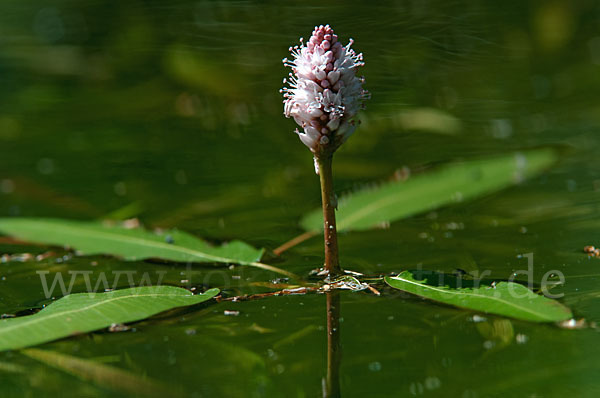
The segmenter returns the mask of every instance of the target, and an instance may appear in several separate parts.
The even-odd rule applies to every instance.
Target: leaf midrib
[[[542,314],[519,306],[514,303],[496,297],[483,295],[470,292],[454,292],[451,290],[447,290],[436,288],[432,286],[428,286],[399,277],[389,277],[392,279],[399,280],[413,285],[418,286],[426,290],[433,290],[442,293],[446,293],[456,295],[463,295],[476,297],[485,299],[489,299],[506,304],[514,308],[519,309],[525,312],[536,316],[542,319],[546,320],[550,319]]]
[[[141,293],[133,294],[111,298],[103,299],[97,303],[92,304],[75,309],[55,312],[48,315],[43,314],[39,315],[31,315],[30,319],[14,325],[5,327],[0,327],[0,335],[16,328],[31,326],[33,324],[60,316],[65,316],[79,312],[90,310],[97,306],[107,304],[111,302],[123,299],[128,299],[134,297],[196,297],[205,295],[195,295],[191,294],[187,295],[170,293],[169,294],[159,293]]]
[[[397,194],[395,191],[394,193],[373,202],[372,202],[367,206],[362,207],[361,209],[342,219],[340,223],[341,225],[340,229],[346,228],[346,224],[351,225],[358,222],[363,219],[370,214],[382,208],[387,207],[397,202],[405,200],[405,198]],[[424,191],[432,191],[434,192],[438,190],[438,187],[432,186],[431,188]],[[439,199],[434,201],[435,204],[440,201],[444,202],[444,200]],[[403,186],[404,190],[407,189]]]
[[[72,234],[77,233],[92,238],[99,238],[116,242],[126,242],[138,244],[142,246],[153,248],[159,248],[167,250],[191,255],[195,257],[212,260],[218,262],[237,262],[244,265],[247,262],[243,262],[229,258],[212,255],[195,250],[176,245],[156,241],[146,240],[145,239],[101,231],[92,231],[88,229],[76,227],[72,225],[68,226],[55,224],[46,222],[45,224],[53,226],[58,230],[62,230]],[[40,224],[45,223],[42,221],[37,223]],[[31,224],[29,228],[34,230],[37,228],[31,228]]]
[[[531,176],[547,165],[547,159],[543,161],[534,157],[528,158],[526,164],[522,165],[515,161],[514,156],[521,152],[513,152],[512,164],[508,162],[508,157],[500,157],[482,161],[478,164],[474,162],[472,165],[482,168],[491,174],[486,175],[486,179],[494,179],[495,174],[507,175],[507,173],[491,170],[491,163],[502,166],[503,171],[505,166],[510,170],[514,171],[517,170],[527,177]],[[391,198],[383,198],[375,200],[368,205],[364,206],[357,210],[348,210],[350,215],[339,220],[338,227],[341,230],[354,227],[359,228],[356,225],[373,213],[380,209],[388,207],[399,201],[405,200],[406,196],[401,200],[397,198],[398,193],[391,193]],[[439,178],[440,174],[460,172],[449,165],[450,169],[446,168],[440,169],[438,173],[429,176]],[[464,168],[459,171],[464,174],[465,168],[468,171],[470,161],[460,165]],[[445,200],[434,200],[433,208],[446,202]],[[509,186],[512,184],[505,182],[497,186],[492,192],[504,186]],[[437,192],[438,188],[435,184],[432,188],[426,191],[432,192]],[[361,193],[358,193],[344,199],[356,199]],[[340,202],[340,209],[344,208],[343,207],[344,198]],[[314,212],[316,218],[320,213],[316,211]],[[318,231],[322,228],[318,227],[313,230]],[[317,220],[314,225],[318,225]]]

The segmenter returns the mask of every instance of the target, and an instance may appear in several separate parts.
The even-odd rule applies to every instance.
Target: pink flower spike
[[[369,98],[368,92],[362,88],[365,79],[356,76],[357,70],[364,65],[362,54],[357,54],[351,47],[353,43],[352,38],[345,47],[338,41],[338,37],[329,25],[315,27],[309,40],[305,42],[301,40],[300,45],[289,48],[294,59],[283,59],[284,65],[292,70],[291,76],[283,81],[286,86],[281,91],[284,97],[284,116],[293,118],[305,131],[298,134],[303,143],[316,155],[327,152],[332,153],[349,137],[357,124],[356,114],[358,110],[364,108],[364,100]]]

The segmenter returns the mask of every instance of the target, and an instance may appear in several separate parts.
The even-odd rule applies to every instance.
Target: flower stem
[[[322,154],[316,158],[318,164],[320,180],[322,201],[324,224],[324,236],[325,268],[329,275],[329,277],[333,277],[342,273],[339,263],[337,235],[335,212],[337,205],[337,200],[333,188],[333,181],[332,166],[333,152]]]

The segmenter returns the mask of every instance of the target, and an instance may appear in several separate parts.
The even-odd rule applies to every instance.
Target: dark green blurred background
[[[599,242],[600,8],[599,1],[382,1],[378,2],[148,1],[40,1],[2,0],[0,14],[0,216],[47,216],[86,219],[138,216],[147,226],[179,227],[215,242],[236,238],[271,249],[302,232],[296,223],[303,214],[319,205],[319,192],[310,154],[293,133],[294,122],[283,117],[280,88],[287,72],[280,61],[300,36],[307,37],[315,24],[330,23],[344,43],[354,37],[356,50],[364,53],[366,87],[372,94],[360,128],[335,157],[336,190],[343,194],[387,179],[406,166],[415,173],[438,164],[549,144],[569,146],[559,165],[542,176],[488,197],[391,224],[391,229],[351,233],[339,237],[343,266],[364,273],[390,272],[419,266],[449,272],[456,268],[493,271],[493,277],[504,278],[527,265],[519,254],[534,252],[536,278],[553,268],[566,274],[564,302],[590,322],[600,321],[599,292],[600,261],[581,254],[583,246]],[[567,395],[596,397],[600,391],[597,375],[600,338],[593,327],[579,332],[495,318],[475,324],[470,313],[402,297],[376,298],[362,293],[343,294],[343,343],[342,388],[344,396],[559,397]],[[41,347],[108,364],[167,385],[185,396],[318,396],[325,371],[324,297],[300,296],[245,303],[212,305],[186,315],[142,322],[134,333],[98,333]],[[115,388],[96,385],[11,352],[0,354],[1,388],[10,396],[114,396]],[[78,257],[58,266],[55,262],[0,264],[0,313],[13,313],[44,302],[36,269],[86,269],[91,259]],[[321,263],[322,243],[316,238],[269,262],[304,275]],[[168,270],[170,283],[179,285],[181,266],[149,263],[127,264],[99,257],[100,269]],[[237,268],[225,272],[244,277],[228,287],[237,292],[256,291],[249,282],[269,280],[271,274]],[[215,268],[199,267],[198,284],[223,287],[205,276]],[[1,252],[13,253],[32,249],[0,243]],[[241,310],[240,317],[224,317],[223,310]]]

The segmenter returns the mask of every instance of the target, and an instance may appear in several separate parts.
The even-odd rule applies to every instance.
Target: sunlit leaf
[[[341,199],[338,206],[337,219],[338,230],[364,230],[447,205],[461,202],[494,192],[520,182],[539,173],[558,160],[558,151],[549,147],[480,160],[462,162],[449,165],[437,170],[410,178],[406,181],[389,182],[374,189],[360,191]],[[304,217],[301,222],[302,227],[308,231],[320,231],[323,227],[322,210],[317,209]]]
[[[397,276],[384,278],[386,282],[391,287],[438,302],[462,308],[534,322],[556,322],[568,319],[572,317],[570,309],[564,306],[557,301],[537,294],[520,284],[512,282],[500,282],[494,285],[478,286],[471,281],[461,280],[447,276],[440,278],[444,274],[429,273],[422,280],[418,280],[410,271],[404,271]],[[456,286],[457,281],[461,281],[461,285]]]
[[[108,327],[112,325],[142,320],[158,313],[179,307],[193,305],[209,300],[219,293],[219,289],[211,289],[202,294],[194,295],[185,289],[169,286],[146,286],[103,293],[81,293],[68,295],[52,303],[34,315],[25,316],[0,320],[0,351],[27,347],[82,333],[90,332]]]
[[[27,241],[52,245],[67,246],[73,248],[86,255],[101,254],[107,254],[119,256],[127,260],[139,260],[153,258],[182,262],[205,262],[236,263],[244,265],[249,265],[260,260],[264,250],[254,248],[241,241],[232,241],[221,246],[213,246],[204,241],[184,232],[176,230],[169,230],[158,233],[152,232],[139,228],[126,228],[115,225],[96,222],[86,222],[56,219],[12,218],[0,218],[0,232]]]

